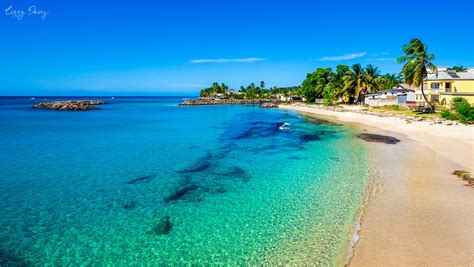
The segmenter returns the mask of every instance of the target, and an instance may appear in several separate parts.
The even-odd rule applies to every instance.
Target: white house
[[[377,93],[373,94],[369,94],[365,96],[365,104],[372,106],[400,105],[416,105],[415,96],[415,90],[409,86],[405,84],[399,84],[391,89],[381,91]]]

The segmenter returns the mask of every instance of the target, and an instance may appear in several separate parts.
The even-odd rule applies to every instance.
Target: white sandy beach
[[[474,170],[474,126],[431,124],[427,122],[413,122],[409,124],[404,120],[396,117],[382,117],[352,112],[340,112],[322,109],[315,106],[295,105],[282,105],[281,108],[322,116],[328,116],[345,123],[351,123],[362,131],[393,136],[401,140],[400,144],[392,145],[371,143],[371,171],[373,178],[368,200],[364,209],[359,242],[354,249],[354,256],[350,262],[351,266],[474,266],[474,193],[474,189],[451,173],[456,169]]]

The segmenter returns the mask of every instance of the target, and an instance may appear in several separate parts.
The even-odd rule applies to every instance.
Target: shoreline
[[[328,117],[353,126],[358,130],[378,134],[394,136],[402,141],[395,145],[368,143],[369,148],[370,174],[367,191],[359,212],[354,216],[354,224],[348,240],[347,250],[343,256],[348,266],[389,266],[412,265],[426,266],[448,265],[465,266],[474,263],[473,255],[468,251],[474,251],[474,237],[470,229],[474,229],[474,209],[468,203],[473,203],[474,197],[471,187],[465,186],[465,182],[451,174],[455,169],[464,169],[472,171],[474,159],[474,127],[463,125],[431,125],[427,122],[414,122],[407,124],[405,120],[393,117],[382,117],[352,112],[340,112],[322,109],[316,106],[286,105],[280,108],[318,116]],[[360,240],[353,241],[358,235]],[[357,229],[358,222],[361,227]]]

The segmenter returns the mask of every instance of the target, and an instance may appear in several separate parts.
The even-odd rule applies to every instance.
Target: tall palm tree
[[[367,87],[366,89],[370,92],[372,92],[377,89],[376,80],[380,75],[380,72],[377,67],[376,67],[371,64],[370,64],[365,67],[365,83]]]
[[[408,44],[404,45],[403,50],[404,55],[398,58],[397,61],[399,63],[404,63],[402,74],[406,83],[415,87],[421,86],[421,90],[423,97],[425,101],[429,107],[430,111],[433,112],[433,106],[429,102],[425,94],[423,86],[423,80],[427,77],[428,73],[427,69],[430,69],[437,74],[437,67],[431,62],[435,59],[433,54],[428,54],[426,45],[422,43],[422,41],[418,39],[412,39]]]
[[[344,91],[348,91],[348,92],[350,96],[349,102],[353,104],[353,97],[357,97],[360,102],[360,94],[363,89],[366,88],[366,75],[365,71],[360,64],[353,64],[352,69],[347,71],[345,76],[343,77],[344,85]]]

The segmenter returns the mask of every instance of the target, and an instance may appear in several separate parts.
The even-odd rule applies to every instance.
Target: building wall
[[[474,104],[474,94],[470,95],[466,94],[442,94],[440,95],[440,99],[439,101],[441,106],[445,107],[449,106],[451,104],[451,100],[455,97],[462,97],[466,99],[467,99],[470,104]]]
[[[397,96],[387,96],[384,98],[372,98],[366,97],[365,100],[365,104],[369,105],[370,106],[379,106],[394,105],[398,105],[397,98]]]
[[[455,97],[463,97],[467,99],[471,104],[474,104],[474,80],[433,80],[431,81],[426,81],[424,84],[424,91],[429,101],[435,104],[438,104],[442,106],[446,106],[450,104],[451,99]],[[420,90],[417,90],[415,94],[415,101],[420,104],[424,104],[424,100]],[[431,87],[433,83],[439,83],[439,89],[432,89]],[[446,83],[451,83],[451,87],[450,92],[446,92]]]

